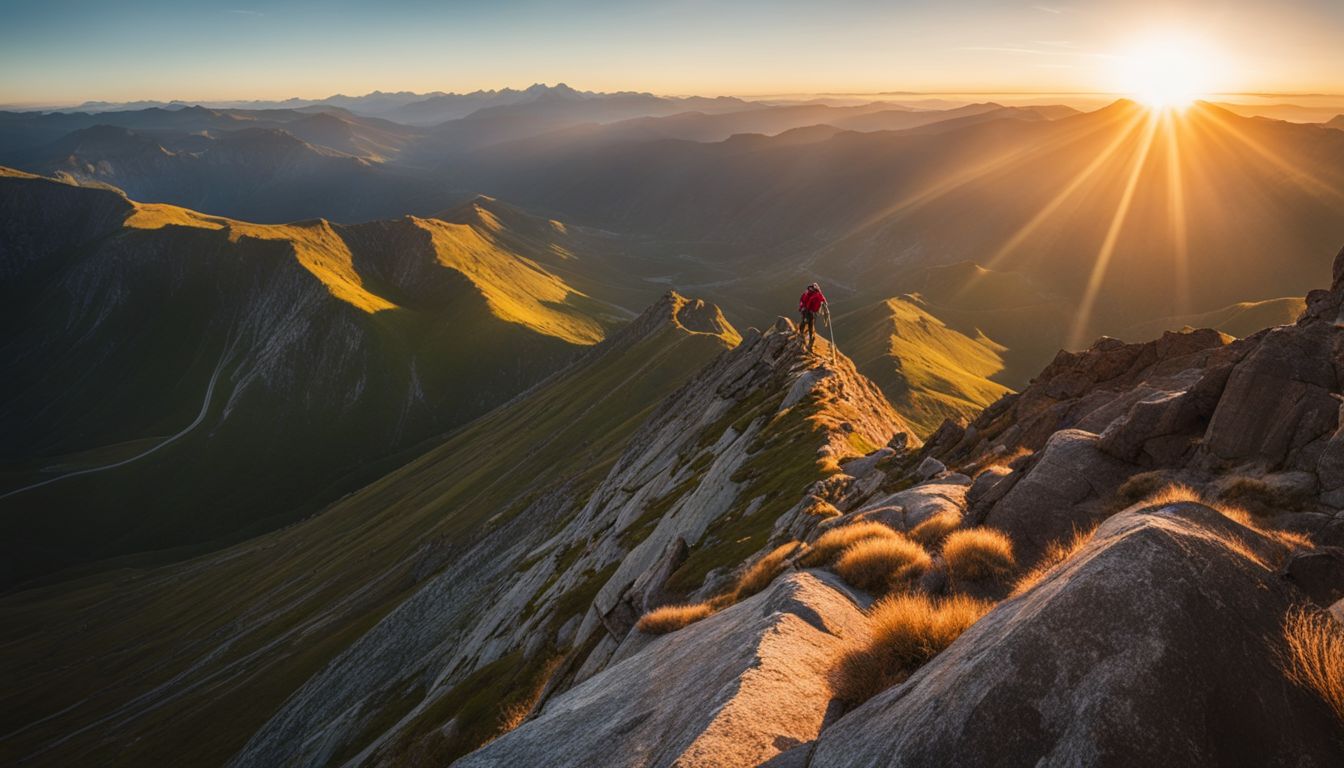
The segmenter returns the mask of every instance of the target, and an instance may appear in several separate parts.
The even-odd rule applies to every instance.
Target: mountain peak
[[[718,306],[700,299],[687,298],[674,290],[669,290],[632,321],[611,337],[607,344],[614,346],[624,346],[647,338],[665,328],[671,327],[690,334],[719,336],[730,346],[736,346],[741,340],[741,335],[726,319]]]

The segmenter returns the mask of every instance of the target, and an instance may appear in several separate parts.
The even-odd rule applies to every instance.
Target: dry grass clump
[[[830,564],[847,548],[858,541],[871,538],[892,538],[900,536],[897,532],[888,526],[877,522],[865,521],[834,528],[828,531],[812,543],[808,551],[798,562],[805,567],[818,567]]]
[[[942,551],[949,577],[954,583],[958,581],[975,581],[1003,576],[1016,567],[1012,542],[1004,533],[990,528],[974,528],[955,531],[948,535]]]
[[[920,545],[901,535],[890,537],[879,537],[863,539],[846,548],[834,565],[834,571],[849,584],[873,593],[882,593],[915,579],[928,570],[932,563],[931,557]]]
[[[1288,488],[1275,486],[1259,478],[1243,475],[1238,475],[1230,478],[1222,487],[1219,493],[1220,500],[1233,502],[1257,515],[1271,517],[1285,511],[1299,509],[1305,500],[1301,493]]]
[[[1313,549],[1315,545],[1306,535],[1297,532],[1263,527],[1263,523],[1243,507],[1219,503],[1211,505],[1225,516],[1245,527],[1253,529],[1272,540],[1286,551],[1277,559],[1282,560],[1287,553],[1299,549]]]
[[[828,501],[812,495],[802,510],[804,514],[811,516],[827,519],[841,515],[841,511]]]
[[[1149,495],[1142,501],[1148,506],[1158,506],[1170,504],[1191,502],[1203,504],[1207,503],[1202,495],[1197,491],[1189,486],[1179,483],[1170,483]]]
[[[690,624],[708,617],[716,611],[708,603],[696,603],[694,604],[681,604],[661,606],[646,613],[639,619],[635,626],[638,631],[648,634],[666,634],[680,629]]]
[[[1299,607],[1289,612],[1285,620],[1284,635],[1287,645],[1286,672],[1293,681],[1317,693],[1331,708],[1340,722],[1344,725],[1344,627],[1332,617],[1318,610]]]
[[[1251,514],[1244,508],[1239,506],[1227,504],[1220,504],[1215,507],[1225,516],[1243,526],[1253,528],[1257,528],[1256,522]]]
[[[1024,446],[1018,446],[997,461],[1013,470],[1019,468],[1024,460],[1034,455],[1035,451]]]
[[[959,595],[937,602],[925,594],[910,593],[885,598],[874,605],[869,614],[869,636],[866,641],[853,646],[842,653],[831,673],[832,686],[837,698],[852,707],[862,703],[878,693],[907,679],[911,673],[944,649],[992,607],[991,603]]]
[[[1091,539],[1095,531],[1094,527],[1085,531],[1075,530],[1073,536],[1068,540],[1057,540],[1049,543],[1040,561],[1014,584],[1010,597],[1016,597],[1028,591],[1038,583],[1054,568],[1069,559],[1086,545]]]
[[[1278,552],[1268,563],[1244,540],[1224,538],[1225,543],[1233,550],[1267,568],[1279,566],[1294,549],[1311,549],[1315,546],[1308,537],[1294,532],[1267,528],[1252,514],[1240,506],[1209,500],[1196,491],[1185,485],[1171,484],[1144,500],[1146,504],[1155,506],[1169,503],[1188,502],[1199,503],[1214,509],[1229,519],[1266,537],[1278,546]]]
[[[944,510],[924,520],[909,531],[908,536],[926,548],[934,548],[954,530],[961,524],[961,514],[951,510]]]
[[[776,548],[759,559],[740,577],[733,594],[734,602],[758,593],[767,587],[786,568],[786,561],[798,548],[798,542],[790,542]]]
[[[1168,484],[1168,472],[1164,470],[1155,470],[1136,474],[1129,477],[1117,488],[1116,493],[1121,502],[1122,507],[1135,503],[1156,493]]]

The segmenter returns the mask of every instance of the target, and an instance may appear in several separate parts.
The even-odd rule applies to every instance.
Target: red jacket
[[[808,289],[801,296],[799,302],[799,312],[805,311],[812,313],[818,312],[826,300],[821,291]]]

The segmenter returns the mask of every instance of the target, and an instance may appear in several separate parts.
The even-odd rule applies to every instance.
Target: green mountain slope
[[[628,317],[628,311],[583,293],[543,267],[563,252],[570,272],[581,272],[605,245],[603,238],[502,209],[495,223],[410,218],[342,227],[320,220],[284,225],[259,225],[204,215],[172,206],[136,204],[117,194],[9,172],[0,177],[1,315],[11,332],[0,344],[0,359],[11,373],[0,385],[0,430],[8,436],[0,455],[0,520],[7,526],[1,581],[8,583],[103,558],[162,549],[157,558],[177,557],[296,519],[390,468],[378,462],[479,415],[557,370]],[[525,231],[511,234],[501,217]]]
[[[873,380],[902,415],[915,427],[922,438],[928,435],[947,418],[973,416],[1008,391],[1007,387],[990,379],[1002,372],[1004,347],[980,333],[970,337],[950,328],[926,309],[917,295],[889,299],[836,318],[838,326],[848,331],[844,346],[860,372]]]

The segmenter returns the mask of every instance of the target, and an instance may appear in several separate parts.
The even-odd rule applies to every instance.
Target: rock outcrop
[[[1025,595],[999,605],[908,681],[881,694],[824,730],[809,764],[814,768],[940,765],[1065,766],[1088,765],[1212,765],[1323,766],[1339,764],[1338,727],[1324,703],[1285,678],[1281,666],[1281,618],[1303,595],[1274,578],[1269,563],[1282,556],[1282,546],[1202,505],[1180,504],[1122,512],[1101,525],[1092,542]]]
[[[503,768],[526,765],[571,766],[668,766],[702,767],[759,765],[782,752],[817,738],[832,699],[826,673],[838,649],[866,632],[861,600],[831,574],[803,571],[778,579],[768,590],[675,633],[647,640],[639,651],[549,701],[533,720],[454,764],[460,768]]]
[[[1344,364],[1344,326],[1337,322],[1344,295],[1344,250],[1336,259],[1332,289],[1313,292],[1309,307],[1296,324],[1271,328],[1239,340],[1208,330],[1166,333],[1158,340],[1133,345],[1105,337],[1081,353],[1062,352],[1023,392],[1004,397],[966,426],[948,421],[924,448],[921,457],[977,472],[990,468],[994,480],[972,493],[968,521],[1000,528],[1011,534],[1028,556],[1038,554],[1048,542],[1088,528],[1136,499],[1128,496],[1145,488],[1125,482],[1146,472],[1150,484],[1180,481],[1214,498],[1275,515],[1276,525],[1315,536],[1320,543],[1331,543],[1344,521],[1339,515],[1344,502]],[[1017,456],[1009,469],[997,464]]]

